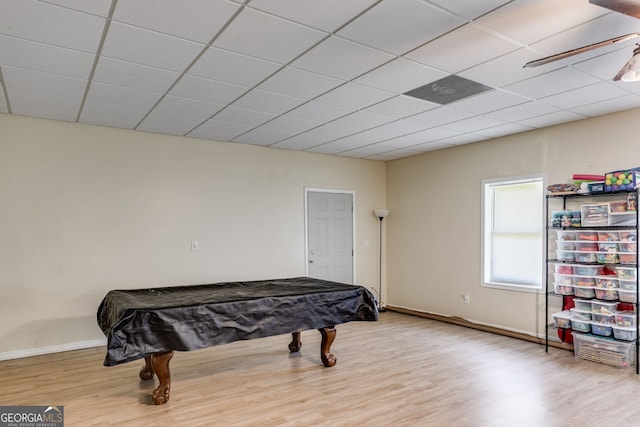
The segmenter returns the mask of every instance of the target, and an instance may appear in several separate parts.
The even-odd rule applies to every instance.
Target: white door
[[[308,273],[310,277],[350,284],[353,284],[353,195],[348,193],[336,193],[316,191],[308,191],[307,195],[308,235]]]

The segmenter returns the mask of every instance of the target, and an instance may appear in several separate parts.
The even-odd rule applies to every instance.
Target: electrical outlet
[[[470,304],[470,295],[468,294],[463,294],[462,298],[464,303],[466,304]]]

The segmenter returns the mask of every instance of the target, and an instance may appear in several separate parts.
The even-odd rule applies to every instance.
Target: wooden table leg
[[[336,364],[337,360],[336,356],[330,353],[330,348],[336,336],[336,329],[332,326],[318,329],[321,334],[322,338],[321,343],[321,357],[324,367],[332,367]]]
[[[157,405],[163,404],[168,402],[170,395],[170,385],[171,381],[170,376],[169,362],[173,356],[173,351],[157,353],[150,355],[150,361],[151,367],[159,379],[159,386],[152,391],[152,399],[154,404]]]
[[[152,369],[151,362],[151,355],[147,355],[146,357],[145,355],[145,364],[141,370],[140,369],[139,375],[140,379],[145,380],[149,380],[153,378],[154,374],[153,367]]]
[[[288,347],[291,353],[292,352],[296,352],[300,351],[302,345],[301,340],[301,335],[300,331],[296,332],[292,332],[292,340]]]

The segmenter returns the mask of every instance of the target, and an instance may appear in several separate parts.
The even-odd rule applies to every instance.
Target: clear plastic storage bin
[[[598,362],[618,367],[625,368],[634,364],[634,344],[625,342],[591,336],[573,332],[574,352],[576,358]]]
[[[635,313],[631,311],[623,311],[615,313],[616,325],[620,327],[631,327],[635,328],[636,324],[637,318]]]
[[[557,327],[566,329],[571,328],[571,313],[568,309],[564,311],[556,313],[553,314],[554,320],[555,323]]]
[[[612,302],[592,300],[591,303],[592,311],[593,313],[608,314],[612,314],[616,312],[618,303],[616,302]]]
[[[632,291],[619,289],[618,292],[620,302],[635,303],[637,302],[637,294],[636,290],[630,290]]]
[[[634,341],[637,336],[637,332],[636,328],[628,328],[616,326],[613,326],[614,337],[617,339],[629,341]]]

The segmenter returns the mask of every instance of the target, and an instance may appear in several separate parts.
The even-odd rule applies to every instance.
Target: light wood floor
[[[172,361],[172,393],[170,403],[160,406],[151,405],[150,395],[155,381],[143,382],[136,377],[143,362],[133,362],[113,367],[102,366],[105,348],[97,348],[0,362],[0,405],[64,405],[65,426],[446,426],[519,426],[577,426],[619,427],[640,425],[640,378],[633,369],[621,369],[573,358],[572,352],[551,348],[547,354],[541,345],[405,314],[387,312],[381,314],[381,322],[353,322],[337,326],[337,337],[331,349],[339,361],[334,368],[323,368],[319,356],[320,334],[316,331],[302,332],[303,346],[301,353],[289,355],[287,347],[291,336],[280,336],[213,347],[203,350],[176,354]]]

